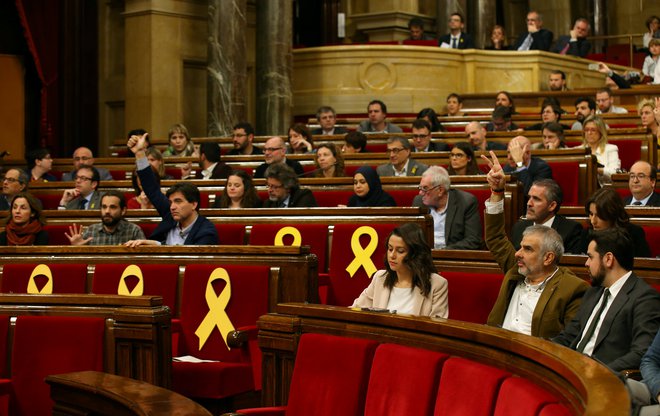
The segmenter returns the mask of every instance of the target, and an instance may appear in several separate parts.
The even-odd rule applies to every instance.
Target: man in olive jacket
[[[516,251],[506,236],[504,226],[503,193],[505,185],[505,176],[497,158],[491,150],[491,160],[484,156],[491,168],[487,178],[492,191],[490,200],[486,202],[485,224],[486,244],[505,274],[504,280],[494,306],[488,318],[488,325],[495,326],[529,335],[547,338],[553,337],[560,333],[576,314],[588,285],[571,271],[558,265],[564,250],[561,237],[554,229],[541,225],[533,225],[525,230],[521,243],[521,249]]]

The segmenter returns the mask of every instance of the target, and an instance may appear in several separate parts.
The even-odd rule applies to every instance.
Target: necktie
[[[560,52],[561,55],[566,55],[570,46],[570,42],[569,41],[566,45]]]
[[[82,198],[79,203],[79,209],[83,210],[86,209],[87,200],[84,198]]]
[[[582,339],[579,343],[576,349],[577,352],[582,352],[589,341],[592,337],[595,331],[597,325],[604,310],[606,306],[609,295],[609,291],[606,287],[603,292],[602,298],[603,298],[601,305],[595,315],[590,325],[587,330]]]
[[[640,206],[642,205],[642,202],[638,201],[636,201],[631,205]]]
[[[452,37],[452,47],[453,49],[457,49],[457,39],[456,37]]]
[[[533,41],[532,36],[531,34],[528,34],[521,46],[517,49],[520,51],[527,51],[529,50],[531,46]]]

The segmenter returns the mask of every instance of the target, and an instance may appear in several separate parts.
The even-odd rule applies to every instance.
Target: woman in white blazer
[[[617,172],[621,167],[621,162],[618,152],[618,147],[612,144],[608,144],[607,135],[607,128],[602,118],[595,116],[588,116],[583,123],[583,147],[587,147],[591,149],[591,153],[596,156],[599,165],[598,172],[598,180],[601,185],[611,183],[611,175]]]

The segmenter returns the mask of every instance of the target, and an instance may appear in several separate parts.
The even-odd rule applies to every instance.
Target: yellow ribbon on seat
[[[144,291],[144,286],[143,275],[141,269],[136,265],[129,265],[123,272],[119,282],[118,291],[118,295],[131,296],[142,296]],[[129,291],[125,279],[131,276],[135,276],[138,278],[138,282],[131,292]]]
[[[291,246],[301,246],[302,240],[301,233],[295,227],[289,226],[281,228],[278,232],[275,237],[274,244],[276,246],[283,246],[285,245],[283,241],[284,236],[288,235],[292,236],[294,240]]]
[[[28,282],[27,291],[28,294],[52,294],[53,290],[53,280],[52,273],[49,267],[45,264],[41,264],[36,266],[32,272]],[[38,275],[43,275],[48,278],[47,282],[44,286],[40,292],[38,288],[34,279]]]
[[[216,326],[218,328],[227,348],[231,349],[227,343],[227,335],[235,329],[225,310],[231,297],[231,284],[229,276],[225,269],[219,267],[212,272],[207,283],[205,297],[207,304],[209,307],[209,311],[195,332],[199,339],[199,348],[200,351]],[[217,280],[224,280],[226,284],[219,296],[216,296],[212,283]]]
[[[346,269],[350,276],[352,278],[359,268],[362,267],[370,278],[377,270],[371,258],[377,247],[378,243],[378,235],[375,229],[369,226],[360,226],[353,234],[351,240],[351,248],[355,257]],[[367,235],[371,238],[365,250],[362,246],[359,239],[362,235]]]

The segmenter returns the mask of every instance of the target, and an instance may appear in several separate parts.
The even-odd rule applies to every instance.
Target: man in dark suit
[[[530,11],[527,15],[527,32],[521,34],[513,45],[512,50],[524,51],[533,50],[540,50],[549,51],[553,40],[553,34],[551,31],[542,28],[543,24],[542,17],[537,11]]]
[[[449,151],[449,147],[446,143],[436,142],[432,142],[431,127],[428,121],[421,119],[416,119],[412,125],[412,136],[413,152]]]
[[[244,122],[240,122],[233,126],[233,132],[232,139],[234,148],[229,151],[227,155],[259,155],[264,153],[260,148],[253,145],[254,135],[254,129],[250,123]]]
[[[142,245],[211,245],[218,244],[219,240],[216,228],[209,220],[199,214],[200,202],[200,192],[196,186],[185,181],[176,184],[169,188],[164,196],[161,192],[145,152],[147,145],[145,135],[133,136],[128,141],[128,148],[135,154],[137,171],[142,185],[143,190],[162,218],[161,222],[156,228],[148,240],[131,240],[125,244],[130,247],[136,247]]]
[[[316,117],[321,127],[312,131],[312,135],[332,135],[345,134],[349,132],[345,127],[336,126],[336,112],[332,107],[328,106],[323,106],[318,109],[316,113]]]
[[[592,287],[585,294],[581,305],[574,319],[570,323],[553,341],[599,360],[614,371],[639,368],[641,359],[653,340],[660,327],[660,294],[632,272],[634,260],[633,243],[629,234],[621,228],[614,227],[608,229],[596,231],[591,234],[587,252],[588,258],[586,263],[592,282]]]
[[[413,199],[413,206],[425,206],[430,209],[434,222],[434,248],[461,249],[479,249],[482,245],[480,216],[477,209],[478,203],[475,196],[462,190],[450,189],[451,184],[448,172],[440,166],[430,166],[422,175],[419,187],[419,194]]]
[[[283,163],[276,163],[269,166],[265,172],[265,176],[267,184],[269,199],[264,202],[263,207],[268,208],[307,207],[314,207],[318,206],[313,194],[309,189],[300,188],[298,178],[295,172],[288,166]]]
[[[27,191],[29,179],[28,175],[24,170],[12,168],[6,171],[2,184],[2,193],[0,196],[0,211],[6,211],[10,209],[10,205],[13,197],[19,193]]]
[[[645,161],[636,161],[630,169],[629,188],[632,194],[624,199],[624,205],[657,207],[660,206],[660,195],[655,192],[655,188],[657,175],[657,171],[656,167]]]
[[[74,178],[75,186],[73,189],[68,189],[64,190],[58,209],[75,210],[79,209],[88,210],[92,210],[99,209],[101,205],[101,198],[103,193],[97,190],[100,186],[100,175],[98,170],[94,166],[81,165],[75,172]]]
[[[520,220],[514,224],[511,233],[511,240],[516,250],[519,250],[524,230],[531,225],[543,225],[548,226],[556,230],[562,238],[564,246],[564,253],[580,254],[581,250],[582,234],[583,227],[577,222],[558,214],[562,201],[562,192],[560,187],[553,179],[541,179],[533,182],[528,194],[526,218]]]
[[[219,179],[226,179],[231,174],[232,170],[229,166],[220,160],[221,159],[220,148],[217,143],[204,142],[200,145],[199,166],[202,169],[198,171],[193,176],[191,173],[192,165],[189,163],[181,168],[183,179],[200,179],[204,180]]]
[[[293,169],[298,176],[302,175],[304,172],[302,165],[297,161],[286,158],[286,143],[281,137],[275,136],[267,140],[264,147],[264,156],[265,162],[256,168],[254,175],[254,178],[264,178],[265,172],[270,165],[278,163],[284,163]]]
[[[472,37],[468,34],[463,32],[464,24],[464,17],[459,13],[451,13],[448,23],[450,31],[449,33],[439,38],[439,42],[440,46],[444,45],[448,45],[449,48],[456,49],[470,49],[475,47]]]
[[[573,29],[570,31],[570,35],[563,35],[559,37],[552,51],[564,55],[568,55],[585,58],[591,49],[591,45],[587,38],[589,33],[590,25],[587,19],[583,18],[578,18],[575,22]]]
[[[526,196],[528,194],[533,182],[540,179],[552,179],[552,172],[550,166],[542,159],[531,156],[531,144],[528,138],[524,136],[517,136],[510,140],[507,149],[508,164],[503,168],[505,173],[515,176],[517,180],[523,183],[523,191]]]
[[[486,128],[478,121],[470,121],[465,128],[465,132],[472,146],[473,150],[477,151],[500,150],[506,150],[507,146],[504,143],[490,142],[486,140],[487,132]]]

